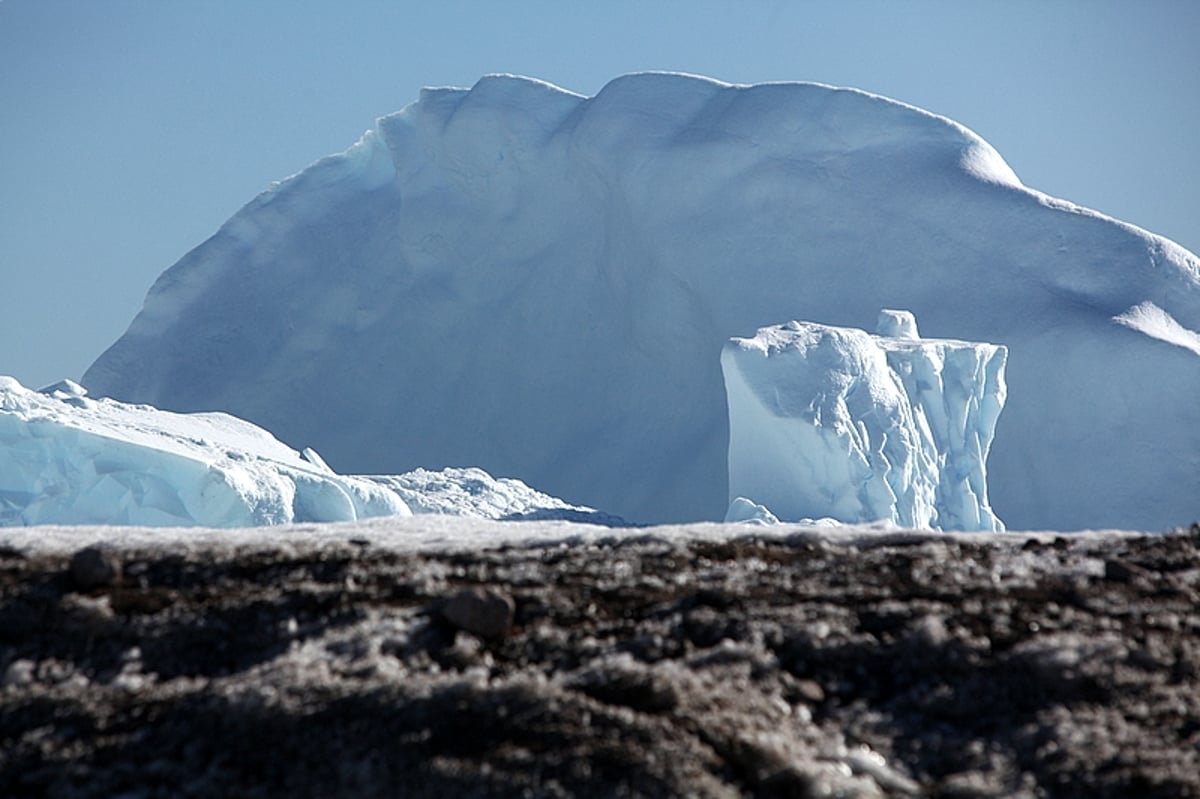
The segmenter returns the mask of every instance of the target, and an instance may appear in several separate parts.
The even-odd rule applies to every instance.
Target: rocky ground
[[[667,540],[645,532],[582,543],[460,551],[408,551],[353,534],[308,545],[154,548],[131,544],[57,552],[0,544],[0,797],[673,796],[1196,797],[1200,786],[1200,528],[1165,536],[963,536],[795,534],[716,540]]]

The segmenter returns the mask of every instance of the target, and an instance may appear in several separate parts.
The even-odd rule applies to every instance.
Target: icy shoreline
[[[584,547],[616,542],[656,542],[682,545],[695,542],[728,542],[750,537],[769,542],[824,542],[839,546],[866,547],[952,539],[978,545],[1019,546],[1030,540],[1047,543],[1063,537],[1074,541],[1113,541],[1175,534],[1170,532],[1107,530],[1065,532],[1051,531],[965,532],[951,533],[900,528],[890,525],[852,525],[829,527],[782,523],[770,526],[709,522],[629,528],[615,528],[568,521],[501,521],[441,515],[423,515],[344,522],[241,528],[164,528],[91,525],[0,528],[0,546],[31,555],[62,555],[90,545],[104,545],[125,550],[187,551],[216,547],[232,550],[243,548],[291,550],[300,547],[342,546],[353,540],[394,552],[466,552],[513,548]]]

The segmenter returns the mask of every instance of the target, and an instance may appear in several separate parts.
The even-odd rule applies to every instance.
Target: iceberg
[[[736,496],[731,502],[724,518],[724,523],[741,524],[746,524],[758,526],[772,526],[780,523],[779,519],[766,507],[744,497]]]
[[[51,524],[101,524],[166,526],[244,527],[302,522],[345,521],[378,516],[410,515],[410,510],[397,494],[367,481],[336,475],[321,463],[310,462],[260,428],[224,413],[175,414],[146,406],[88,397],[85,389],[69,380],[33,392],[9,377],[0,377],[0,526]]]
[[[497,479],[477,468],[378,476],[337,475],[313,449],[293,450],[259,427],[224,413],[181,414],[89,396],[83,387],[67,379],[33,392],[10,377],[0,377],[0,527],[58,524],[87,524],[157,526],[247,527],[308,522],[328,522],[427,513],[497,519],[571,519],[618,526],[620,519],[546,495],[515,479]]]
[[[750,504],[788,521],[826,516],[846,523],[886,521],[902,527],[960,531],[1002,531],[1004,527],[989,505],[986,462],[1006,393],[1004,370],[1008,352],[1003,346],[919,337],[915,319],[909,311],[882,311],[875,336],[861,330],[798,322],[762,328],[751,338],[733,338],[724,348],[721,359],[729,408],[729,492],[733,501],[727,516],[745,517]]]
[[[586,506],[575,505],[532,488],[520,480],[512,478],[496,478],[476,467],[459,468],[448,467],[437,471],[421,468],[399,475],[366,475],[361,478],[386,487],[399,495],[416,515],[432,514],[460,516],[505,521],[554,520],[588,523],[609,527],[631,526],[623,519]]]
[[[1009,397],[988,462],[991,506],[1010,527],[1022,529],[1165,529],[1200,517],[1200,348],[1188,345],[1200,330],[1200,259],[1161,237],[1025,187],[990,144],[952,120],[863,91],[800,83],[741,86],[685,75],[637,74],[616,78],[591,98],[520,76],[486,75],[471,89],[430,89],[399,112],[383,117],[347,152],[320,161],[262,193],[158,279],[129,328],[81,379],[94,394],[181,412],[220,409],[264,427],[284,441],[306,443],[347,472],[392,474],[422,468],[478,467],[640,523],[721,519],[727,510],[729,425],[720,359],[725,342],[770,322],[804,318],[869,331],[881,307],[914,311],[926,334],[1007,345]]]

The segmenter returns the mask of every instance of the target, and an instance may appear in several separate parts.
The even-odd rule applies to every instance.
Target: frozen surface
[[[420,514],[406,517],[364,519],[352,522],[295,524],[279,527],[258,527],[234,529],[200,528],[189,529],[101,525],[49,525],[36,527],[0,529],[0,545],[31,553],[68,554],[95,543],[124,548],[149,548],[166,551],[217,547],[232,553],[243,547],[287,548],[326,544],[340,546],[351,540],[364,540],[381,549],[418,552],[473,552],[492,547],[582,547],[613,540],[641,540],[671,543],[732,541],[750,534],[766,540],[825,541],[842,546],[871,546],[944,540],[947,536],[927,531],[901,530],[882,522],[869,525],[830,525],[826,520],[810,524],[781,523],[763,527],[753,522],[742,524],[700,523],[617,530],[604,526],[557,520],[507,522],[454,515]],[[989,533],[963,533],[953,537],[955,542],[1018,548],[1030,538],[1051,544],[1059,533],[1034,531],[997,535]],[[1116,539],[1146,535],[1137,531],[1099,530],[1072,537],[1073,542]],[[1103,561],[1088,564],[1089,574],[1103,574]],[[1034,564],[1046,560],[1035,553],[1029,557]]]
[[[953,121],[866,92],[802,83],[737,86],[682,75],[638,74],[618,78],[588,99],[524,77],[485,76],[471,89],[430,89],[402,111],[383,118],[349,151],[323,160],[264,192],[159,278],[127,332],[88,369],[83,381],[94,393],[181,411],[221,409],[260,424],[290,444],[314,447],[341,472],[393,474],[421,467],[477,466],[637,522],[721,519],[727,510],[727,410],[719,359],[725,341],[791,318],[871,330],[881,307],[911,309],[926,333],[1008,346],[1008,401],[989,461],[991,504],[1010,527],[1072,530],[1105,525],[1158,530],[1200,517],[1200,355],[1190,345],[1200,327],[1200,261],[1170,241],[1022,186],[994,148]]]
[[[855,329],[796,322],[760,329],[754,338],[734,338],[726,345],[721,358],[729,407],[729,486],[733,502],[752,500],[785,521],[828,516],[849,524],[883,519],[904,527],[950,530],[1004,530],[988,503],[986,460],[1005,396],[1004,369],[1007,353],[1003,345],[920,338],[912,313],[885,310],[878,319],[879,336]],[[761,511],[731,509],[726,517],[761,518]]]
[[[407,516],[414,512],[498,519],[523,518],[569,519],[616,525],[620,520],[535,491],[516,479],[496,479],[478,469],[422,470],[395,476],[356,477],[335,474],[315,450],[294,451],[257,426],[222,413],[177,414],[88,396],[79,385],[67,380],[33,392],[11,378],[0,377],[0,526],[67,524],[233,527],[355,520],[383,516]]]

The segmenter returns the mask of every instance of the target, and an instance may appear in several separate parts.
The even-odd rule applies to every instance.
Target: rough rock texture
[[[687,796],[1200,797],[1200,530],[1165,536],[930,536],[902,533],[855,539],[809,533],[717,541],[667,542],[651,532],[595,544],[435,554],[399,551],[353,535],[320,545],[106,551],[120,560],[119,577],[81,589],[69,557],[0,547],[0,795],[73,797],[288,796]],[[514,615],[508,634],[484,641],[446,621],[445,603],[470,589],[512,600]]]

